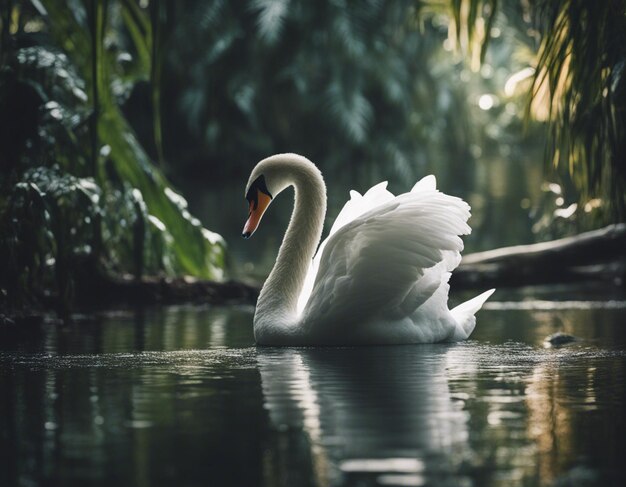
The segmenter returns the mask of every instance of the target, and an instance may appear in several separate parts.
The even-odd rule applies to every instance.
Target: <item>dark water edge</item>
[[[252,306],[188,306],[114,311],[78,319],[70,326],[0,327],[0,485],[281,485],[464,485],[487,486],[524,485],[625,485],[626,477],[623,454],[626,443],[626,302],[618,291],[605,299],[591,291],[579,293],[545,289],[541,292],[504,294],[481,312],[473,339],[460,344],[387,347],[300,349],[255,348],[251,328]],[[543,339],[557,331],[577,337],[576,341],[563,347],[545,348]]]

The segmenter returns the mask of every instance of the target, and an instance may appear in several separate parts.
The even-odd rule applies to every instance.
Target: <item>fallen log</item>
[[[514,287],[530,285],[566,283],[586,281],[611,281],[618,285],[624,285],[626,277],[626,224],[620,223],[574,236],[541,243],[508,247],[466,255],[459,266],[452,274],[451,285],[454,290],[481,287]]]

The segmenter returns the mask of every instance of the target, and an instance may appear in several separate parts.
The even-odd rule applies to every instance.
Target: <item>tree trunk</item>
[[[471,254],[464,257],[458,269],[453,272],[451,282],[452,289],[495,287],[515,287],[529,285],[578,282],[583,281],[611,280],[617,285],[624,285],[626,274],[626,224],[621,223],[608,226],[604,228],[557,240],[535,244],[509,247]]]

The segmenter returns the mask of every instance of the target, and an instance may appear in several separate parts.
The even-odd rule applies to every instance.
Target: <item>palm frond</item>
[[[618,219],[626,216],[626,81],[623,68],[626,61],[626,0],[607,0],[603,2],[587,2],[583,0],[536,1],[536,22],[542,35],[532,93],[535,98],[541,91],[547,91],[546,107],[549,114],[551,137],[547,150],[555,168],[565,168],[585,199],[604,197],[608,212]]]
[[[472,70],[477,71],[484,60],[491,37],[490,33],[498,11],[499,0],[426,0],[421,7],[421,14],[447,14],[449,18],[448,38],[452,46],[470,57]]]
[[[599,2],[580,0],[533,0],[521,8],[513,6],[515,2],[504,2],[502,8],[508,16],[533,16],[533,22],[512,22],[520,29],[533,32],[540,41],[534,64],[535,73],[529,96],[527,117],[548,122],[550,135],[546,149],[546,160],[570,179],[584,200],[602,197],[610,219],[618,220],[626,218],[626,78],[624,71],[626,60],[626,0],[606,0]],[[433,0],[425,3],[443,9],[449,9],[451,20],[450,34],[453,41],[471,56],[473,69],[478,59],[475,52],[480,51],[480,61],[484,59],[492,23],[499,5],[498,0]]]
[[[334,82],[330,84],[327,93],[329,110],[336,122],[349,138],[355,142],[363,142],[366,138],[368,130],[373,114],[372,106],[364,95],[358,90],[347,90],[338,82]]]
[[[275,42],[280,34],[285,18],[288,12],[289,4],[289,0],[252,0],[250,7],[252,10],[257,12],[257,25],[261,38],[270,43]]]

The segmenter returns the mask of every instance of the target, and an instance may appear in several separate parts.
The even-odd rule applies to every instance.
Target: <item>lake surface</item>
[[[605,300],[579,300],[593,293],[540,294],[502,293],[482,311],[472,340],[457,344],[351,348],[256,348],[253,344],[251,307],[188,306],[111,312],[80,318],[71,327],[48,323],[33,327],[4,326],[0,332],[0,486],[58,485],[305,486],[435,485],[492,486],[529,485],[626,485],[624,454],[626,446],[626,300],[618,291]],[[558,331],[574,335],[580,340],[562,347],[545,348],[543,339]]]

